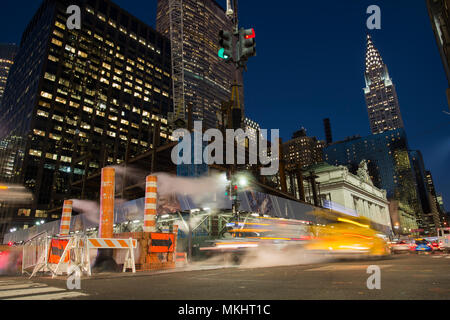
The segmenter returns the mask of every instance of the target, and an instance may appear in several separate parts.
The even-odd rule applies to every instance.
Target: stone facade
[[[318,178],[316,179],[322,204],[329,203],[334,209],[337,207],[349,214],[356,214],[366,217],[375,223],[383,226],[387,229],[392,229],[391,221],[389,211],[389,203],[386,196],[386,191],[378,188],[373,185],[367,170],[367,165],[364,160],[360,165],[358,171],[358,175],[351,174],[346,166],[332,166],[326,163],[323,163],[307,168],[307,172],[313,171]],[[304,185],[307,202],[312,202],[311,187],[306,181]]]

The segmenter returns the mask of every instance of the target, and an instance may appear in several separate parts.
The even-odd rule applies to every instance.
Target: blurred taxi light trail
[[[263,232],[272,231],[269,229],[234,229],[229,232]]]
[[[8,190],[9,188],[10,187],[0,185],[0,190]]]
[[[367,250],[370,248],[366,247],[363,247],[349,246],[340,245],[339,248],[345,249],[360,250]]]
[[[256,225],[265,226],[269,226],[272,224],[264,223],[258,223],[246,222],[242,224],[247,225]],[[236,223],[237,225],[237,222]]]
[[[343,234],[347,236],[352,236],[361,238],[369,240],[372,240],[373,238],[374,237],[359,235],[361,234],[353,234],[345,233],[347,234]]]
[[[200,248],[200,250],[211,250],[230,249],[248,248],[253,247],[258,247],[258,244],[256,243],[220,243],[222,244],[217,244],[216,247],[212,247]]]
[[[343,222],[345,222],[353,224],[361,227],[368,228],[369,228],[369,226],[364,224],[359,223],[348,219],[343,218],[339,218],[336,220]]]
[[[269,240],[293,240],[290,238],[283,238],[267,237],[249,237],[250,239],[254,239]]]

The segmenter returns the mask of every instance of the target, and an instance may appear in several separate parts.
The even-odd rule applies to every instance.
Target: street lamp
[[[246,177],[240,177],[238,183],[240,187],[246,187],[248,185],[248,181]]]

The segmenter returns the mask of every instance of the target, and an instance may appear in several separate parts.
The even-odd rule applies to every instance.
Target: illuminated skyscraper
[[[184,103],[186,107],[191,103],[193,104],[193,120],[202,120],[204,128],[217,127],[218,116],[222,102],[230,100],[231,90],[231,84],[233,83],[234,67],[232,63],[226,63],[218,57],[219,30],[232,30],[232,23],[225,14],[225,10],[214,0],[158,0],[156,29],[173,40],[177,38],[170,33],[182,33],[183,37],[182,48],[176,48],[183,57],[183,68],[184,82]],[[182,4],[182,23],[172,16],[172,29],[171,31],[171,14],[170,3]],[[242,83],[242,74],[238,82]],[[174,51],[174,43],[172,43],[172,51]],[[241,94],[241,105],[243,100]]]
[[[29,225],[36,218],[54,219],[59,216],[47,214],[51,209],[62,205],[63,200],[73,195],[72,182],[82,180],[105,166],[118,165],[152,148],[159,135],[162,143],[171,137],[167,127],[167,114],[172,106],[171,95],[171,69],[170,46],[168,39],[109,0],[45,0],[25,30],[15,62],[11,70],[0,110],[0,168],[0,173],[11,182],[22,184],[34,193],[34,201],[30,206],[21,208],[13,219],[17,227]],[[82,10],[81,29],[69,30],[66,24],[68,16],[67,7],[72,4],[79,4]],[[15,159],[13,168],[10,159]]]
[[[450,44],[450,0],[427,0],[427,5],[430,18],[432,26],[434,32],[446,75],[448,82],[448,89],[446,90],[449,108],[450,106],[450,50],[449,52]]]
[[[323,150],[326,144],[325,141],[318,140],[316,137],[307,137],[306,129],[302,128],[301,130],[297,131],[293,134],[292,139],[282,144],[284,159],[286,163],[286,171],[296,171],[298,167],[303,167],[308,166],[319,163],[323,162]]]
[[[375,47],[370,36],[368,34],[367,39],[366,64],[365,77],[366,86],[364,89],[366,103],[368,110],[371,132],[375,134],[404,127],[400,111],[398,99],[395,87],[389,75],[388,69],[379,52]]]
[[[14,60],[17,50],[17,46],[14,44],[0,44],[0,105],[6,85],[7,80],[10,69],[13,64]]]

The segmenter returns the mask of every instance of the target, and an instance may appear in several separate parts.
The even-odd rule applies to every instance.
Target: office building
[[[430,171],[425,171],[425,178],[427,189],[429,194],[430,212],[430,216],[431,214],[433,224],[431,225],[430,229],[434,230],[434,229],[442,227],[441,226],[441,222],[443,218],[444,220],[444,214],[443,212],[441,213],[436,191],[432,175]]]
[[[365,78],[366,86],[364,89],[365,98],[368,111],[371,133],[375,134],[404,127],[400,111],[398,99],[395,87],[389,74],[388,69],[376,47],[375,47],[369,34],[367,37],[367,48],[365,62]]]
[[[306,129],[302,128],[294,133],[291,140],[284,142],[282,146],[284,159],[286,166],[286,171],[295,171],[299,168],[322,162],[323,160],[323,150],[325,146],[325,142],[314,137],[308,137]]]
[[[324,128],[326,140],[326,144],[328,145],[332,143],[333,141],[332,137],[332,133],[330,120],[331,119],[327,118],[323,120],[324,122]]]
[[[225,10],[214,0],[158,0],[156,29],[172,41],[172,55],[174,62],[174,74],[179,74],[174,79],[174,100],[175,118],[182,118],[187,119],[186,106],[193,104],[193,120],[201,120],[205,129],[218,127],[218,115],[221,110],[222,103],[231,99],[231,86],[233,82],[235,70],[232,63],[227,63],[218,57],[219,47],[218,43],[220,30],[232,31],[232,23],[225,14]],[[242,86],[242,74],[238,74],[239,82]],[[241,90],[241,106],[243,108],[243,95]]]
[[[109,0],[44,0],[23,34],[14,65],[11,69],[0,112],[0,139],[16,142],[7,147],[18,151],[19,156],[12,169],[14,176],[9,180],[29,188],[34,194],[34,203],[29,207],[20,209],[14,219],[18,227],[33,224],[36,218],[55,219],[58,215],[48,216],[48,210],[62,205],[63,200],[73,195],[71,183],[99,171],[102,167],[120,164],[152,147],[156,131],[161,141],[170,138],[167,126],[167,115],[171,110],[171,60],[169,40]],[[81,29],[68,30],[66,8],[75,3],[82,9]],[[9,167],[10,157],[0,158],[0,167]]]
[[[434,32],[439,51],[443,64],[448,83],[448,88],[446,91],[449,108],[450,108],[450,53],[449,49],[450,45],[450,0],[426,0],[428,9],[429,16],[431,21],[432,28]]]
[[[17,46],[14,44],[0,44],[0,105],[4,92],[9,72],[14,62],[14,60],[17,50]]]

